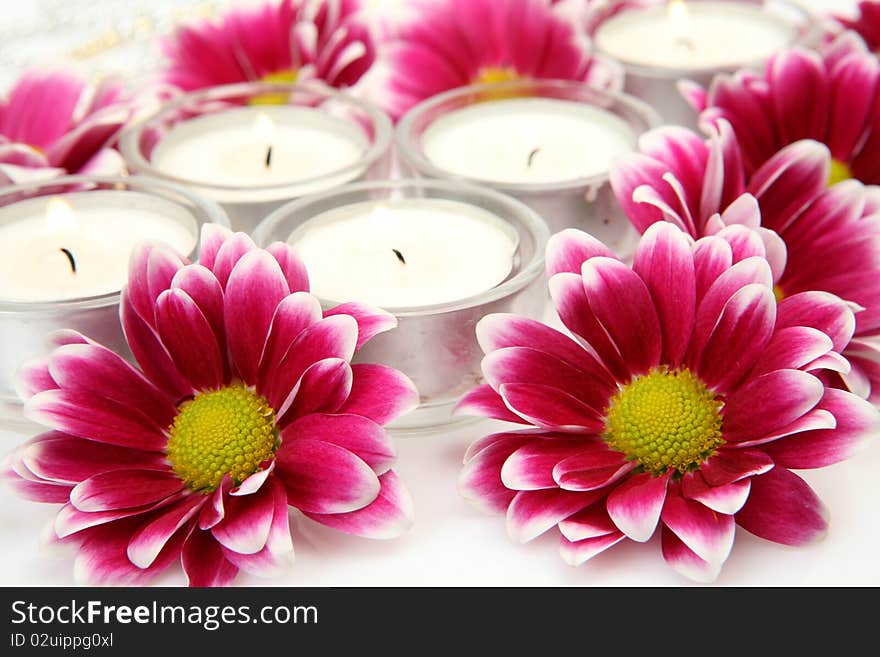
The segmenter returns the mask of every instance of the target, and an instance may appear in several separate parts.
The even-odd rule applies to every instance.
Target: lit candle
[[[137,192],[108,190],[71,193],[31,199],[0,208],[0,300],[10,301],[37,302],[92,297],[120,290],[126,280],[129,256],[135,245],[144,240],[164,241],[179,252],[189,254],[197,242],[196,222],[185,209],[161,198]]]
[[[511,195],[530,206],[544,219],[553,233],[572,226],[590,232],[625,258],[631,255],[638,236],[614,198],[608,181],[613,160],[635,148],[639,135],[656,126],[659,119],[650,107],[632,97],[608,92],[574,81],[524,79],[506,83],[461,87],[424,100],[409,111],[397,124],[395,140],[404,172],[434,178],[458,179],[482,184]]]
[[[386,177],[391,130],[390,119],[374,106],[335,90],[310,84],[284,84],[255,82],[214,87],[177,96],[123,134],[119,146],[129,170],[184,185],[204,196],[222,204],[236,230],[252,233],[258,222],[283,202],[370,176]]]
[[[415,383],[420,393],[421,407],[393,424],[397,429],[419,429],[453,421],[451,411],[460,396],[481,380],[482,353],[473,329],[481,317],[494,312],[514,312],[540,318],[546,301],[546,288],[541,279],[544,268],[543,256],[549,232],[541,218],[524,203],[486,187],[441,180],[415,179],[350,184],[284,204],[259,224],[253,239],[261,246],[286,240],[299,254],[308,269],[311,288],[326,310],[351,300],[382,307],[397,316],[397,327],[372,338],[355,354],[355,363],[383,363],[406,373]]]
[[[153,166],[169,176],[187,180],[191,185],[226,186],[234,189],[226,191],[206,189],[208,194],[219,201],[251,199],[265,200],[279,194],[283,196],[284,191],[259,189],[267,186],[293,184],[320,177],[356,164],[367,146],[366,138],[350,123],[317,110],[302,107],[264,106],[242,107],[205,115],[176,124],[157,144],[152,154]]]
[[[682,0],[671,0],[667,5],[627,10],[610,19],[599,28],[595,36],[596,47],[609,56],[626,63],[673,68],[691,71],[744,65],[765,60],[776,50],[792,42],[796,34],[795,25],[780,16],[774,15],[758,4],[724,1],[706,1],[687,3]]]
[[[126,282],[130,255],[135,245],[145,240],[163,242],[193,260],[201,225],[210,222],[228,226],[228,220],[219,206],[186,190],[156,180],[137,176],[118,178],[69,176],[41,181],[35,181],[0,189],[0,426],[22,423],[20,400],[14,387],[15,373],[23,362],[46,356],[48,335],[62,329],[73,329],[125,356],[129,353],[119,320],[120,293]]]
[[[335,301],[356,300],[387,308],[426,306],[454,301],[480,294],[502,282],[510,273],[517,246],[517,232],[499,217],[476,206],[445,199],[408,199],[399,201],[363,202],[339,207],[316,216],[292,233],[288,241],[300,255],[308,269],[313,293],[322,298]]]
[[[452,173],[477,180],[500,183],[548,183],[574,180],[608,172],[613,160],[621,154],[633,150],[636,144],[636,135],[626,122],[615,114],[588,104],[548,98],[519,98],[484,102],[451,112],[432,122],[422,135],[422,147],[427,158],[437,166]]]
[[[596,51],[618,61],[625,68],[625,91],[647,102],[668,122],[696,128],[697,116],[678,91],[677,84],[682,77],[708,87],[715,74],[731,72],[741,68],[762,66],[774,51],[799,43],[809,45],[819,38],[821,31],[813,16],[801,6],[787,0],[759,3],[752,3],[733,0],[705,0],[695,1],[671,0],[664,5],[629,8],[603,22],[594,35]]]

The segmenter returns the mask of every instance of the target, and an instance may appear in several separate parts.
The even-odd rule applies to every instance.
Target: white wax
[[[340,179],[317,186],[299,185],[304,181],[328,175],[357,163],[369,146],[366,136],[353,123],[319,110],[305,107],[261,105],[236,108],[194,118],[174,125],[162,138],[152,152],[151,161],[156,170],[192,185],[213,185],[232,189],[201,188],[202,192],[221,202],[272,200],[299,195],[348,181],[360,174],[359,170],[340,174]],[[269,190],[259,188],[286,185],[296,189],[277,188]],[[271,159],[267,165],[267,151],[271,146]]]
[[[496,215],[476,206],[444,199],[409,199],[377,202],[367,201],[339,207],[315,216],[292,233],[288,241],[300,255],[308,269],[312,293],[324,299],[341,302],[358,301],[386,308],[422,306],[448,302],[474,296],[497,286],[510,274],[518,244],[517,233],[513,227]],[[395,248],[403,257],[405,264],[394,253]]]
[[[773,52],[790,44],[794,39],[796,32],[794,25],[758,5],[727,1],[703,1],[696,3],[681,3],[655,7],[630,9],[610,19],[599,28],[595,36],[597,51],[626,63],[647,66],[691,70],[722,68],[756,63],[766,60]]]
[[[623,119],[605,110],[584,103],[544,98],[517,98],[482,102],[444,115],[428,126],[422,136],[422,146],[425,156],[436,166],[456,175],[491,183],[544,183],[561,182],[606,173],[617,156],[633,149],[636,143],[636,135]]]
[[[158,197],[136,191],[100,190],[34,198],[0,208],[0,300],[32,302],[63,300],[96,296],[120,290],[127,279],[129,257],[134,246],[144,240],[163,241],[184,255],[190,254],[197,243],[197,226],[194,218],[185,208]],[[61,249],[68,249],[76,262],[76,272],[72,270],[70,261]],[[63,202],[60,209],[52,210],[52,203]]]

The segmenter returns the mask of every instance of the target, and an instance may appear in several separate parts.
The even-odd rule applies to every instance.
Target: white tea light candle
[[[436,166],[451,173],[486,182],[515,183],[549,183],[566,181],[607,173],[616,157],[635,148],[636,134],[623,119],[608,111],[588,104],[549,98],[517,98],[482,102],[443,115],[428,126],[421,137],[425,156]]]
[[[790,44],[796,36],[796,28],[792,23],[767,11],[760,4],[714,1],[688,2],[673,0],[662,6],[629,9],[608,20],[595,33],[595,42],[598,50],[622,62],[647,66],[659,66],[693,71],[743,65],[764,61],[775,51]]]
[[[182,254],[190,254],[198,239],[196,222],[187,210],[162,198],[134,191],[99,190],[33,198],[0,208],[0,300],[10,301],[39,302],[92,297],[120,290],[126,280],[130,253],[136,244],[144,240],[163,241]]]
[[[173,126],[155,147],[152,156],[153,165],[160,171],[172,177],[185,178],[194,186],[205,185],[234,187],[240,190],[224,192],[208,189],[202,191],[220,202],[244,198],[266,200],[284,192],[280,190],[246,190],[270,185],[293,184],[325,175],[357,163],[368,146],[366,138],[350,123],[315,109],[287,106],[256,106],[236,108],[191,119]],[[357,172],[352,172],[347,179],[354,178]],[[302,189],[298,194],[314,190]]]
[[[350,204],[319,214],[294,231],[288,240],[303,260],[309,272],[312,292],[324,299],[336,301],[355,300],[387,308],[427,306],[463,299],[483,293],[502,282],[510,273],[518,242],[515,229],[496,215],[476,206],[445,199],[406,199]]]

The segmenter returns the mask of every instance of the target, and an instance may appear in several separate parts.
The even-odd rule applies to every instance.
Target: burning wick
[[[69,262],[72,273],[76,275],[77,267],[75,259],[71,251],[66,248],[61,248],[60,251],[64,253],[67,258]]]
[[[541,149],[540,147],[537,147],[530,152],[527,159],[527,167],[531,167],[533,159],[535,156]]]
[[[265,167],[268,168],[271,166],[272,151],[272,147],[270,144],[267,149],[265,161]]]
[[[401,263],[405,265],[406,261],[403,255],[400,251],[396,249],[392,249],[397,258]]]

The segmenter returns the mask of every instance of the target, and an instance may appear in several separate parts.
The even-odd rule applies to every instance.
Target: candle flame
[[[275,127],[274,121],[265,113],[260,113],[256,118],[254,126],[255,131],[261,140],[268,142],[272,139],[274,133]]]
[[[689,12],[686,3],[682,0],[670,0],[667,4],[667,15],[670,20],[675,21],[681,21],[687,19]]]
[[[56,233],[72,230],[76,225],[76,217],[73,208],[67,201],[56,197],[49,200],[46,207],[46,219],[49,230]]]

